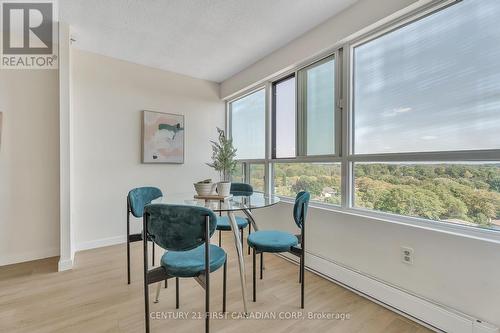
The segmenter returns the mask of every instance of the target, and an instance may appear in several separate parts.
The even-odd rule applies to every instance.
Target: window
[[[424,6],[389,27],[338,46],[321,60],[314,59],[265,83],[265,88],[230,102],[230,127],[243,167],[237,176],[253,185],[257,191],[270,191],[284,198],[292,198],[301,190],[310,191],[313,202],[340,210],[422,225],[434,224],[438,228],[450,229],[450,225],[443,226],[442,222],[463,226],[477,227],[500,230],[500,89],[500,35],[497,20],[500,15],[500,0],[467,0],[452,2],[438,2],[434,5]],[[267,157],[265,147],[272,148]],[[266,96],[273,99],[267,103]]]
[[[230,103],[231,123],[231,135],[234,145],[237,149],[237,159],[263,159],[265,156],[265,148],[266,144],[265,137],[265,90],[262,89]]]
[[[250,164],[249,169],[249,182],[252,186],[254,190],[254,191],[265,192],[265,168],[264,164]]]
[[[303,94],[303,122],[302,126],[305,127],[306,137],[306,155],[310,156],[319,155],[331,155],[335,154],[335,60],[331,57],[310,66],[300,71],[299,75],[304,86],[302,90]]]
[[[273,86],[273,157],[277,158],[296,157],[296,92],[295,77],[293,76],[277,82]]]
[[[500,229],[500,162],[500,137],[498,133],[500,129],[500,44],[493,42],[500,39],[497,19],[500,15],[500,1],[467,0],[457,3],[382,35],[353,47],[353,106],[354,154],[347,159],[353,163],[353,207],[437,221]],[[476,162],[489,156],[489,161]],[[377,154],[373,158],[364,154]]]
[[[340,205],[341,199],[341,168],[340,163],[276,163],[274,166],[274,191],[277,195],[294,198],[297,193],[305,190],[310,192],[311,196],[311,200],[338,205]]]
[[[238,182],[242,183],[245,182],[245,169],[244,171],[245,166],[244,163],[238,163],[235,171],[234,172],[231,177],[231,181],[234,182]]]
[[[500,14],[500,2],[493,0],[468,0],[459,3],[354,48],[354,104],[355,126],[354,130],[355,140],[354,149],[357,154],[415,152],[491,149],[500,149],[500,115],[500,52],[498,18]]]
[[[476,226],[492,227],[500,230],[500,163],[468,162],[460,162],[446,163],[442,162],[424,163],[403,163],[356,163],[354,169],[356,194],[355,205],[359,207],[378,210],[391,213]]]

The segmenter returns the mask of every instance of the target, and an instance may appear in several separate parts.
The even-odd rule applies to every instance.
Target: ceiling
[[[242,70],[356,2],[357,0],[143,0],[59,0],[61,20],[67,22],[72,26],[75,42],[74,46],[81,49],[128,61],[216,82],[221,82]]]

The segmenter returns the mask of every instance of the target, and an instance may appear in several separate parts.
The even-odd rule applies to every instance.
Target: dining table
[[[248,314],[248,303],[246,285],[246,280],[243,249],[241,236],[236,222],[235,213],[240,212],[246,216],[251,224],[252,229],[258,232],[259,228],[251,211],[276,205],[281,199],[277,196],[267,194],[260,192],[233,194],[223,199],[209,199],[195,198],[195,194],[191,192],[185,192],[183,193],[170,193],[152,201],[154,203],[189,205],[205,207],[211,209],[214,213],[227,214],[229,219],[238,258],[238,262],[242,294],[242,298],[244,313]]]

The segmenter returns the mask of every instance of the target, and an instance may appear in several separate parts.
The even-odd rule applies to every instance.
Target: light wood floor
[[[57,273],[57,257],[0,268],[0,332],[92,332],[144,332],[143,310],[143,298],[141,242],[132,245],[132,284],[126,285],[126,253],[124,244],[76,253],[74,270]],[[211,321],[211,332],[237,332],[242,333],[283,332],[375,332],[385,333],[430,332],[423,327],[312,273],[306,272],[306,309],[301,313],[299,305],[298,267],[278,257],[268,254],[265,258],[264,280],[258,280],[257,302],[248,304],[254,315],[260,313],[280,315],[312,312],[317,313],[347,313],[351,318],[347,320],[316,320],[304,319],[298,320],[230,319],[242,310],[241,293],[234,251],[229,233],[225,233],[224,242],[229,255],[228,278],[228,319],[215,319]],[[181,307],[178,311],[195,312],[204,312],[204,290],[192,279],[184,279],[180,281]],[[167,332],[186,333],[203,332],[204,320],[160,319],[152,321],[152,332]],[[162,311],[166,313],[178,313],[175,308],[175,292],[174,283],[170,283],[168,289],[162,289],[159,304],[153,304],[155,286],[151,285],[151,311]],[[222,270],[212,274],[211,303],[212,311],[220,311],[222,300]],[[245,256],[247,271],[249,296],[251,297],[251,256]]]

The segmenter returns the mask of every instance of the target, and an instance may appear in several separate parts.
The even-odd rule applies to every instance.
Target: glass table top
[[[188,205],[199,206],[208,208],[215,212],[219,212],[238,211],[246,209],[256,209],[271,206],[279,202],[280,198],[277,196],[269,195],[259,192],[255,192],[251,195],[235,195],[225,200],[226,201],[197,199],[194,198],[195,193],[191,192],[187,192],[183,193],[169,193],[164,196],[154,200],[150,203],[160,203],[169,204]]]

